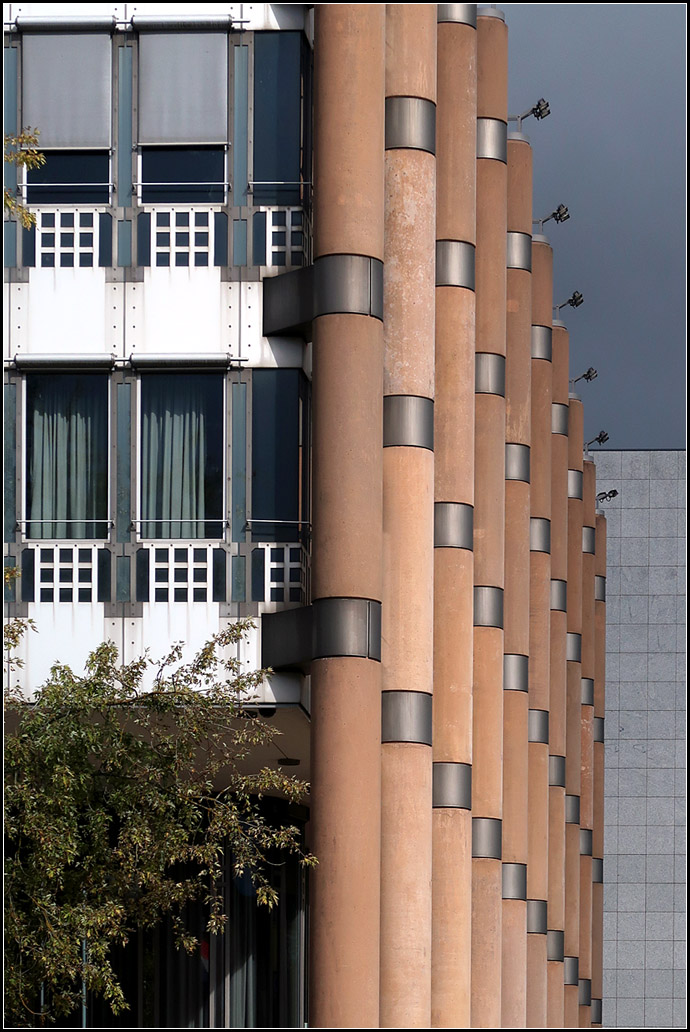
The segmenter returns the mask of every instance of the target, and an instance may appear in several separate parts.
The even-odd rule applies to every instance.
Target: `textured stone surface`
[[[685,1027],[685,749],[686,678],[685,639],[685,453],[657,452],[608,452],[597,454],[597,490],[618,490],[618,498],[603,504],[607,519],[607,639],[604,934],[604,981],[603,1022],[606,1027]]]

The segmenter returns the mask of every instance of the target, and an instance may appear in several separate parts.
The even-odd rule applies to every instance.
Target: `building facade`
[[[606,809],[604,919],[604,1024],[609,1027],[686,1026],[686,944],[685,737],[686,715],[685,514],[685,451],[608,451],[597,454],[597,470],[602,489],[618,491],[618,496],[606,503],[608,530],[608,597],[606,735]]]
[[[606,520],[596,508],[596,467],[583,450],[582,404],[569,385],[567,328],[554,317],[553,252],[546,236],[532,234],[532,146],[507,111],[507,29],[501,11],[469,5],[197,5],[192,13],[169,13],[158,4],[65,6],[9,5],[5,17],[5,129],[38,126],[47,164],[10,184],[37,215],[34,229],[5,223],[6,565],[21,573],[6,589],[7,615],[33,617],[40,631],[24,648],[26,685],[40,685],[55,657],[78,667],[101,639],[115,639],[125,661],[177,639],[193,649],[229,622],[248,615],[257,622],[240,659],[275,670],[254,702],[282,729],[282,751],[312,783],[306,835],[319,863],[308,887],[295,869],[280,869],[283,906],[273,918],[256,915],[250,886],[228,877],[229,931],[189,960],[174,952],[165,933],[139,941],[122,964],[139,1025],[205,1027],[554,1027],[602,1024],[602,967]],[[204,940],[202,911],[186,917]],[[93,1003],[90,1024],[106,1020]]]

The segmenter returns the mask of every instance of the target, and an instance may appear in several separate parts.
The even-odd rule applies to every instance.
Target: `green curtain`
[[[108,480],[107,475],[107,377],[93,374],[30,375],[27,380],[27,536],[33,538],[59,538],[86,539],[101,538],[107,535]]]

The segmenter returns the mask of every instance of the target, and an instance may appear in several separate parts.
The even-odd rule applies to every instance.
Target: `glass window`
[[[223,377],[217,374],[144,374],[141,383],[141,536],[147,538],[220,538],[223,534]]]
[[[46,204],[109,204],[110,190],[110,162],[108,152],[92,150],[76,151],[47,151],[45,164],[27,173],[27,203],[39,205]]]
[[[26,536],[32,538],[103,538],[107,536],[108,496],[108,377],[102,374],[39,374],[28,376],[26,383]]]
[[[299,369],[261,369],[252,372],[252,534],[255,541],[300,541],[309,515],[308,419],[309,383]]]
[[[256,32],[254,39],[254,200],[256,204],[298,205],[308,195],[299,182],[311,179],[309,145],[311,115],[309,105],[310,55],[301,32]]]
[[[141,195],[143,203],[223,203],[225,196],[225,156],[223,147],[151,147],[142,150],[142,180]]]

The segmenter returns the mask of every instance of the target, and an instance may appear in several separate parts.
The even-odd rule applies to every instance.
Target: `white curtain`
[[[141,513],[143,537],[162,538],[193,538],[205,536],[206,501],[206,485],[208,376],[159,375],[151,374],[142,379]]]
[[[104,537],[107,532],[108,485],[107,480],[107,377],[82,374],[78,375],[36,375],[27,380],[27,416],[28,445],[27,470],[27,536],[35,538],[73,538],[78,539]]]

